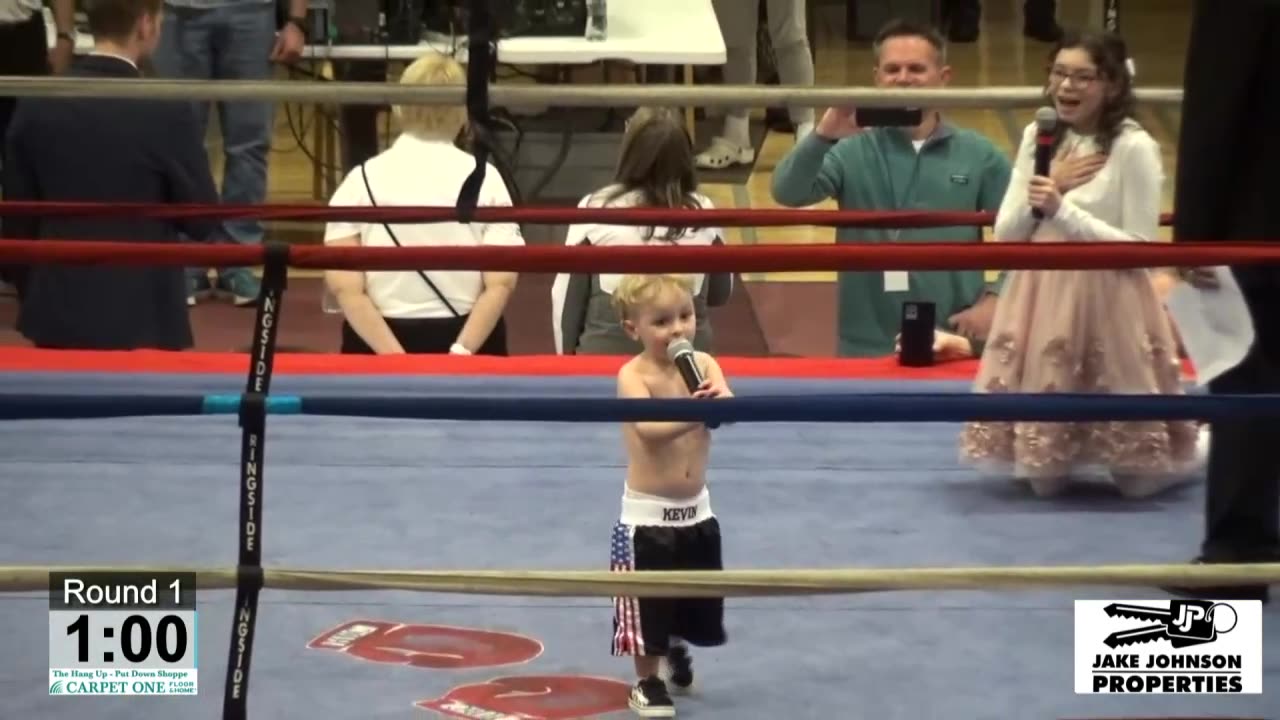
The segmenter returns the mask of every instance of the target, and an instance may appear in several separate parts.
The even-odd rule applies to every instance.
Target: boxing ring
[[[215,681],[229,666],[226,644],[242,605],[254,616],[249,716],[402,717],[412,708],[458,718],[477,708],[516,717],[589,717],[624,708],[630,668],[606,655],[611,593],[725,593],[731,645],[697,655],[705,689],[681,710],[696,717],[831,716],[855,705],[871,717],[993,716],[1016,706],[1030,718],[1266,711],[1266,697],[1074,696],[1069,683],[1074,598],[1150,596],[1159,583],[1277,578],[1274,566],[1169,567],[1169,555],[1198,541],[1200,490],[1194,486],[1143,504],[1089,494],[1035,503],[1006,482],[979,480],[955,463],[956,422],[973,418],[1255,417],[1272,422],[1280,412],[1274,397],[976,396],[954,370],[835,360],[722,359],[740,397],[712,403],[615,400],[612,378],[619,360],[603,358],[353,358],[274,355],[273,332],[288,307],[284,265],[634,268],[689,271],[756,264],[758,255],[786,268],[824,264],[875,269],[962,261],[976,266],[1049,267],[1074,254],[1074,264],[1200,264],[1210,257],[1248,263],[1271,255],[1257,247],[1074,247],[1027,253],[1024,247],[729,247],[717,251],[526,248],[499,252],[152,246],[5,241],[0,258],[25,262],[242,263],[256,251],[268,265],[251,355],[6,352],[0,402],[5,563],[1,609],[16,636],[5,660],[6,704],[15,717],[70,717],[84,709],[33,691],[43,673],[45,573],[58,566],[168,566],[200,569],[203,690],[201,697],[94,704],[95,718],[214,717],[223,699]],[[599,569],[624,470],[616,423],[625,419],[696,418],[735,422],[716,431],[710,482],[724,523],[727,573],[618,578]],[[252,507],[257,554],[243,553],[244,508]],[[382,640],[342,644],[353,626]],[[1274,625],[1264,625],[1268,650],[1280,646]],[[262,568],[263,587],[235,566]],[[230,481],[240,454],[241,483]],[[228,528],[242,540],[238,558]]]
[[[1275,710],[1274,689],[1259,695],[1076,695],[1072,688],[1074,599],[1163,599],[1159,586],[1279,582],[1280,566],[1169,564],[1195,551],[1201,526],[1202,487],[1197,483],[1145,502],[1092,493],[1036,501],[1003,480],[982,480],[955,460],[958,423],[980,419],[1280,419],[1280,397],[975,395],[960,370],[834,360],[721,358],[739,397],[713,402],[615,399],[613,377],[621,359],[292,356],[275,352],[279,320],[289,312],[288,268],[647,272],[1153,267],[1275,262],[1280,254],[1264,244],[784,246],[685,248],[524,247],[510,249],[172,246],[0,240],[0,262],[193,266],[263,265],[263,288],[249,355],[5,351],[0,358],[1,613],[10,635],[0,674],[3,717],[28,718],[535,718],[626,717],[631,663],[608,655],[613,595],[725,595],[729,646],[695,653],[700,691],[678,703],[680,717],[1000,718],[1262,716]],[[59,567],[181,567],[199,572],[201,693],[197,698],[52,698],[44,692],[48,572]],[[635,419],[717,421],[708,480],[724,527],[726,572],[609,574],[606,560],[625,467],[617,423]],[[648,223],[939,226],[990,219],[953,214],[477,208],[465,199],[449,208],[214,207],[4,203],[4,213],[345,219]],[[1280,681],[1280,631],[1270,610],[1263,623],[1264,689]],[[398,101],[460,102],[457,94],[400,88]],[[212,83],[177,89],[198,96],[251,91]],[[100,82],[77,93],[137,92]],[[51,79],[47,93],[69,91],[75,80]]]

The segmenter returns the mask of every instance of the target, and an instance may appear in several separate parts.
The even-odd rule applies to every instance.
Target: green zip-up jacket
[[[902,128],[872,128],[834,143],[810,132],[776,167],[771,190],[775,200],[786,207],[806,207],[834,196],[840,209],[870,211],[998,211],[1012,172],[1010,160],[985,136],[970,130],[957,128],[943,121],[917,152],[909,135]],[[946,329],[948,317],[974,304],[986,292],[996,293],[1004,278],[987,284],[983,271],[910,271],[908,291],[886,290],[886,272],[841,272],[838,277],[838,355],[848,357],[879,357],[893,354],[895,338],[900,329],[902,302],[909,300],[934,302],[938,327]],[[982,228],[964,226],[896,230],[846,227],[837,229],[837,243],[940,242],[982,242]],[[974,354],[980,356],[983,346],[974,340]]]

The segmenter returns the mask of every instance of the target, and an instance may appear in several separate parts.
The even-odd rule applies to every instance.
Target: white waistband
[[[698,495],[687,499],[671,499],[640,493],[627,489],[622,498],[620,522],[627,525],[644,526],[666,526],[671,527],[690,526],[713,517],[708,491],[705,487]]]

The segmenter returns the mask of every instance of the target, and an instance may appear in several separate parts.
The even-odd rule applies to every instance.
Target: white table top
[[[589,64],[606,60],[628,61],[638,64],[719,65],[725,62],[727,50],[710,0],[613,0],[609,3],[608,34],[606,39],[591,42],[584,37],[522,37],[501,39],[498,43],[498,62],[510,64]],[[465,37],[435,36],[418,45],[309,45],[304,52],[304,59],[321,60],[413,61],[430,48],[451,52],[455,42],[461,46],[456,56],[459,61],[466,62]],[[82,33],[77,39],[77,53],[86,53],[93,49],[93,38]],[[46,13],[49,43],[53,42],[55,33],[50,14]]]

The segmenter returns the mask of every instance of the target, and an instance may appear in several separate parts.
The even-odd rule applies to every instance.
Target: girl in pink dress
[[[1159,146],[1133,118],[1132,75],[1123,41],[1113,35],[1070,34],[1052,54],[1046,95],[1059,117],[1051,177],[1034,176],[1035,123],[1025,129],[1009,186],[995,223],[995,240],[1007,242],[1087,241],[1094,242],[1153,242],[1157,238],[1164,177]],[[1148,270],[1038,270],[1010,272],[1002,291],[974,388],[976,392],[1166,394],[1183,393],[1176,339]],[[1197,427],[1193,421],[1063,423],[1029,422],[969,423],[963,431],[960,448],[964,461],[1028,482],[1038,496],[1054,495],[1065,489],[1072,479],[1100,473],[1127,497],[1146,497],[1184,480],[1194,468]]]

